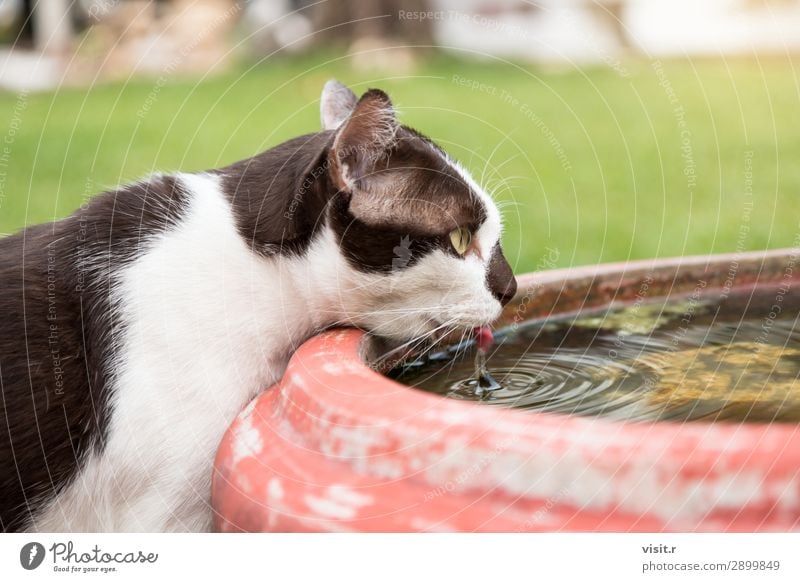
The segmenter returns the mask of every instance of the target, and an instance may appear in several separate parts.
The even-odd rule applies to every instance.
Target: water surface
[[[767,422],[800,422],[800,300],[785,287],[721,296],[710,292],[677,300],[643,301],[582,315],[527,323],[500,330],[488,359],[488,369],[503,389],[479,396],[474,389],[474,345],[463,344],[395,369],[390,375],[405,384],[452,398],[477,401],[489,405],[581,415],[599,415],[620,420],[709,420]]]

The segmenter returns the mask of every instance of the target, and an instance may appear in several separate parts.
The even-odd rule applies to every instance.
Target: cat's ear
[[[326,82],[321,95],[320,104],[320,113],[322,125],[324,130],[335,130],[345,121],[355,108],[358,100],[355,94],[347,87],[335,79],[332,79]]]
[[[387,94],[377,89],[370,89],[359,99],[350,115],[337,132],[332,149],[332,170],[334,182],[340,189],[352,192],[356,189],[359,181],[370,175],[376,163],[384,158],[396,140],[397,132],[399,128],[392,103]]]

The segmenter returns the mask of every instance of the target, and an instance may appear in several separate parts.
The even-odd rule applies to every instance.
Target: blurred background
[[[360,2],[285,0],[0,0],[0,233],[65,216],[96,193],[155,171],[204,170],[245,158],[294,136],[319,130],[318,98],[324,81],[335,76],[358,92],[380,86],[392,96],[403,122],[431,136],[472,171],[500,202],[506,219],[506,252],[517,272],[613,260],[800,246],[800,83],[794,62],[800,46],[800,0],[549,0],[369,0]]]

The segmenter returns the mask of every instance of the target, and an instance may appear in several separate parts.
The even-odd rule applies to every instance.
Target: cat
[[[73,215],[50,224],[32,226],[0,240],[0,377],[3,413],[0,417],[0,524],[5,531],[207,531],[211,528],[210,484],[214,454],[225,429],[253,396],[280,378],[294,349],[315,333],[333,325],[353,325],[395,344],[490,324],[516,291],[516,281],[500,246],[501,215],[489,195],[433,141],[399,122],[390,98],[379,89],[370,89],[360,97],[333,79],[325,85],[321,98],[322,131],[296,138],[251,158],[211,172],[160,175],[96,196]]]

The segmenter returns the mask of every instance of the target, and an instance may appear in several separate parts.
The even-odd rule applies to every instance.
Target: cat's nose
[[[516,293],[517,287],[517,283],[510,266],[505,258],[499,244],[494,247],[489,265],[487,276],[488,287],[496,299],[504,306],[509,303]]]
[[[515,277],[512,276],[506,285],[506,286],[501,289],[492,288],[492,292],[495,297],[501,304],[503,306],[507,305],[513,298],[516,293],[517,287],[517,283]]]

